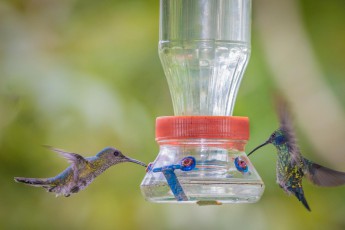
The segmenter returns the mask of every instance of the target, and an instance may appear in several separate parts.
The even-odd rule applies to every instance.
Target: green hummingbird
[[[275,131],[271,135],[267,141],[253,149],[248,155],[248,156],[258,149],[268,144],[273,144],[276,148],[278,157],[276,167],[276,172],[277,182],[282,189],[289,195],[293,194],[304,205],[306,209],[311,210],[305,197],[302,185],[302,180],[304,176],[315,185],[326,187],[345,185],[345,173],[341,172],[322,166],[307,159],[302,156],[299,148],[296,142],[296,139],[290,115],[286,103],[281,99],[277,102],[277,107],[280,123],[280,127]]]
[[[54,177],[50,178],[33,178],[15,177],[14,180],[28,185],[45,188],[49,192],[54,192],[58,196],[62,195],[66,197],[70,196],[72,193],[76,193],[84,189],[99,175],[112,166],[124,162],[132,162],[146,167],[146,164],[137,160],[125,156],[118,150],[116,148],[110,147],[105,148],[95,156],[89,157],[84,157],[78,154],[68,152],[48,146],[45,146],[58,153],[68,161],[71,165],[61,173]]]

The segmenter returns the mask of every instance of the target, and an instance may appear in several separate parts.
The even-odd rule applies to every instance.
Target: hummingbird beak
[[[262,144],[253,149],[248,155],[247,153],[247,157],[248,157],[254,152],[260,148],[270,143],[271,143],[270,139],[268,140]]]
[[[145,167],[146,167],[148,166],[144,163],[140,161],[133,159],[134,158],[125,157],[125,159],[128,163],[129,162],[135,163],[141,165]]]

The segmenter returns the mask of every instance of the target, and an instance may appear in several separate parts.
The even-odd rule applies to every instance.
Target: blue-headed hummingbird
[[[16,177],[14,178],[16,182],[21,182],[33,186],[45,188],[48,192],[52,192],[56,193],[56,196],[62,195],[66,197],[70,196],[72,193],[76,193],[84,189],[99,175],[112,166],[124,162],[132,162],[146,167],[146,164],[137,160],[127,157],[118,150],[114,148],[110,147],[105,148],[96,155],[91,157],[84,157],[78,154],[68,152],[48,146],[45,146],[58,153],[68,161],[71,165],[61,173],[54,177],[48,178],[32,178]]]
[[[305,197],[302,185],[302,179],[305,177],[315,185],[325,187],[329,187],[343,185],[345,184],[345,173],[328,168],[315,163],[303,157],[297,144],[291,118],[285,101],[281,97],[277,101],[277,111],[279,115],[280,127],[272,133],[268,140],[255,148],[248,154],[248,156],[258,149],[268,144],[273,144],[276,148],[278,157],[276,167],[276,174],[277,182],[282,189],[288,194],[292,194],[296,196],[298,200],[302,202],[305,207],[310,211],[310,208]]]

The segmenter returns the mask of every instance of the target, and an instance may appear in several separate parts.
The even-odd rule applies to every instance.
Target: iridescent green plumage
[[[306,176],[315,185],[327,187],[333,186],[337,186],[345,184],[345,173],[330,169],[326,167],[317,164],[303,157],[302,156],[296,143],[296,139],[286,104],[281,100],[278,105],[278,110],[280,121],[280,127],[275,131],[272,134],[268,140],[251,151],[248,156],[258,149],[268,144],[272,144],[276,147],[278,156],[276,169],[277,177],[277,182],[282,189],[288,194],[293,194],[301,201],[306,208],[310,211],[309,206],[305,198],[302,183],[303,176]]]
[[[61,173],[54,177],[50,178],[36,178],[14,177],[15,181],[38,187],[43,187],[49,192],[54,192],[57,196],[62,195],[68,197],[71,193],[76,193],[85,188],[99,175],[112,166],[122,162],[132,162],[146,167],[146,164],[131,158],[125,156],[117,149],[110,147],[106,148],[99,152],[96,156],[83,158],[85,157],[75,153],[71,153],[58,149],[47,146],[52,150],[58,153],[65,158],[71,165]]]

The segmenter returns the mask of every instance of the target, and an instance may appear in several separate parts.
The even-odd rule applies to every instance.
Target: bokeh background
[[[47,144],[89,156],[93,155],[105,146],[115,146],[128,155],[146,162],[153,161],[159,151],[154,139],[154,123],[157,116],[173,114],[168,88],[157,53],[159,6],[159,0],[103,0],[99,1],[83,0],[1,0],[0,6],[0,229],[224,229],[345,229],[345,187],[331,188],[319,188],[304,182],[306,196],[312,209],[311,213],[307,212],[295,197],[287,197],[275,182],[275,165],[276,155],[273,147],[267,147],[254,155],[251,159],[266,184],[266,191],[259,203],[202,207],[179,205],[160,205],[146,202],[141,195],[139,185],[145,173],[144,169],[132,164],[122,164],[108,170],[90,185],[88,189],[68,198],[61,197],[57,198],[41,189],[14,183],[13,176],[43,177],[55,175],[67,166],[66,161],[41,146]],[[345,0],[324,1],[299,0],[255,0],[253,4],[252,47],[251,59],[243,79],[237,100],[234,115],[249,116],[251,123],[251,138],[247,146],[248,150],[263,142],[277,126],[277,120],[272,102],[272,95],[276,92],[285,95],[295,116],[296,127],[301,148],[306,157],[333,168],[345,171]]]

